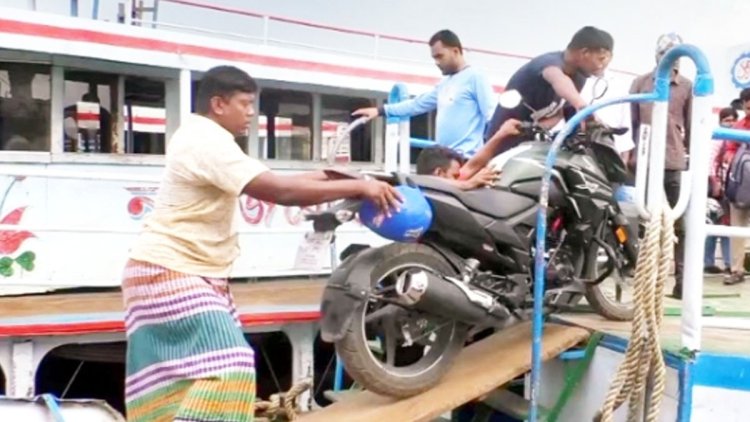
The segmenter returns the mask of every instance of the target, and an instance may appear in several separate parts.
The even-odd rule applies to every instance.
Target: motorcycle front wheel
[[[610,275],[600,283],[595,285],[587,284],[585,290],[586,300],[597,313],[610,320],[619,321],[629,321],[633,319],[635,306],[633,298],[634,288],[632,275],[615,268]],[[592,242],[587,252],[585,259],[586,268],[584,273],[586,279],[595,279],[605,272],[610,258],[599,244]],[[603,240],[618,254],[622,257],[624,254],[612,233],[608,233]]]
[[[457,274],[443,257],[427,246],[418,244],[403,244],[395,243],[383,247],[383,259],[370,270],[370,298],[356,311],[351,324],[344,337],[336,343],[336,349],[347,372],[353,380],[368,390],[378,394],[402,398],[418,394],[436,385],[448,370],[465,343],[468,327],[452,319],[447,315],[434,315],[407,309],[393,303],[396,297],[395,286],[397,278],[405,272],[426,270],[450,276]]]

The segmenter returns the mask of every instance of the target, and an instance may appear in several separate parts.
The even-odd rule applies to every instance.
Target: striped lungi
[[[126,310],[127,352],[127,373],[125,393],[128,421],[253,421],[255,389],[254,353],[243,336],[227,280],[194,276],[170,270],[154,264],[131,260],[126,265],[122,287]]]

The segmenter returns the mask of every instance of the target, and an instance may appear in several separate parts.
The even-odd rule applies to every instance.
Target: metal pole
[[[692,189],[685,222],[686,235],[685,240],[683,282],[682,343],[689,350],[700,350],[702,303],[702,260],[704,249],[706,227],[705,218],[707,183],[708,154],[701,154],[700,147],[706,145],[710,134],[707,118],[711,115],[709,97],[713,92],[713,80],[706,58],[696,47],[688,45],[680,45],[667,52],[657,67],[654,92],[657,96],[652,121],[653,129],[658,135],[654,136],[649,163],[650,178],[648,187],[647,204],[651,216],[657,218],[655,213],[663,204],[663,192],[664,162],[666,154],[666,136],[669,93],[674,65],[681,56],[687,56],[693,60],[697,69],[697,75],[693,93],[695,97],[691,118],[692,130],[690,142],[692,183],[681,187],[680,197],[684,195],[682,189]],[[644,414],[648,409],[652,394],[653,378],[651,374],[654,368],[652,364],[647,381]]]
[[[266,45],[268,44],[269,28],[270,19],[269,16],[263,16],[262,20],[263,22],[262,26],[263,25],[262,29],[263,33],[262,40],[263,40],[263,44]]]
[[[402,143],[409,144],[408,129],[404,131],[404,126],[401,124],[403,119],[398,117],[387,117],[386,121],[385,148],[384,166],[386,172],[393,172],[399,170],[399,150]],[[406,86],[400,82],[394,85],[389,94],[388,103],[393,104],[400,102],[408,98],[408,92]],[[406,131],[407,135],[407,139],[400,139]],[[408,116],[406,119],[408,124]]]
[[[154,0],[153,7],[153,22],[154,22],[152,26],[154,28],[156,28],[158,23],[158,14],[159,4],[159,0]]]
[[[694,99],[692,107],[690,150],[690,163],[692,178],[692,189],[685,217],[685,238],[683,282],[682,317],[682,341],[683,347],[689,350],[699,350],[701,343],[702,316],[703,278],[703,260],[695,258],[704,256],[705,249],[706,227],[705,213],[707,200],[709,155],[708,150],[713,141],[706,141],[711,138],[711,124],[708,120],[713,118],[711,110],[710,96],[701,96]]]
[[[691,154],[692,190],[685,221],[686,236],[685,241],[683,292],[682,341],[684,347],[692,351],[699,350],[701,342],[702,288],[702,262],[706,230],[705,215],[707,184],[708,154],[704,152],[711,134],[709,119],[711,115],[710,97],[713,93],[714,85],[707,58],[699,49],[690,45],[684,44],[676,47],[667,52],[657,68],[655,92],[665,105],[668,100],[672,69],[675,62],[682,56],[689,57],[695,64],[697,71],[693,93],[695,97],[693,102],[691,139],[690,140]],[[652,167],[656,158],[652,157]],[[666,129],[666,120],[663,127]]]
[[[624,103],[635,102],[653,101],[658,97],[653,93],[648,94],[638,94],[620,98],[613,98],[587,107],[574,115],[557,135],[550,147],[545,163],[545,167],[540,194],[536,225],[533,297],[532,341],[531,384],[529,422],[538,422],[539,393],[541,386],[541,362],[543,323],[543,305],[545,286],[545,277],[546,267],[544,258],[546,247],[545,241],[546,237],[547,209],[552,172],[557,154],[563,142],[573,131],[576,127],[597,110],[611,105]]]
[[[647,215],[646,208],[646,190],[648,175],[648,165],[639,165],[636,169],[635,187],[636,189],[636,203],[641,214]],[[647,163],[649,155],[651,138],[651,124],[641,124],[639,138],[637,153],[637,162],[642,163]]]
[[[411,141],[410,132],[410,117],[404,117],[399,124],[399,172],[407,175],[410,171],[410,153]]]

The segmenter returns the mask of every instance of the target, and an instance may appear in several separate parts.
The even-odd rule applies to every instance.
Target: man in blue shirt
[[[492,157],[509,150],[526,140],[518,136],[509,137],[504,135],[500,129],[506,121],[513,119],[524,121],[538,121],[545,127],[553,127],[564,117],[570,117],[576,111],[584,108],[587,104],[580,93],[589,76],[601,76],[611,61],[614,41],[610,34],[595,27],[588,26],[581,29],[575,34],[565,50],[544,54],[531,60],[519,69],[511,78],[506,86],[506,90],[517,90],[523,98],[522,104],[512,109],[505,109],[498,104],[487,131],[488,140],[480,152],[473,157],[461,171],[461,178],[469,177],[487,164]]]
[[[394,104],[387,104],[379,108],[372,107],[360,109],[353,112],[354,116],[366,116],[371,119],[381,115],[401,117],[418,115],[437,109],[436,126],[436,140],[438,144],[452,149],[467,157],[472,156],[483,144],[486,125],[497,103],[496,97],[489,82],[480,72],[466,64],[461,43],[456,34],[449,30],[441,30],[432,36],[429,42],[432,56],[437,66],[446,77],[431,91],[409,100]]]

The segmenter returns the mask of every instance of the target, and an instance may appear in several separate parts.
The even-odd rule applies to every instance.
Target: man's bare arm
[[[557,94],[578,110],[586,107],[587,103],[580,94],[572,79],[563,72],[559,67],[553,66],[549,66],[542,71],[542,76],[553,88]]]
[[[521,122],[514,119],[508,119],[497,131],[477,152],[461,169],[460,179],[465,180],[469,179],[479,172],[479,171],[487,166],[492,158],[493,158],[505,139],[511,136],[520,135],[519,127]]]
[[[387,183],[376,181],[351,180],[324,181],[293,175],[277,175],[270,171],[266,171],[256,177],[244,187],[243,192],[249,196],[262,200],[288,206],[292,205],[303,206],[318,204],[348,198],[367,198],[376,203],[384,212],[389,213],[389,209],[398,209],[401,197],[397,191]]]

